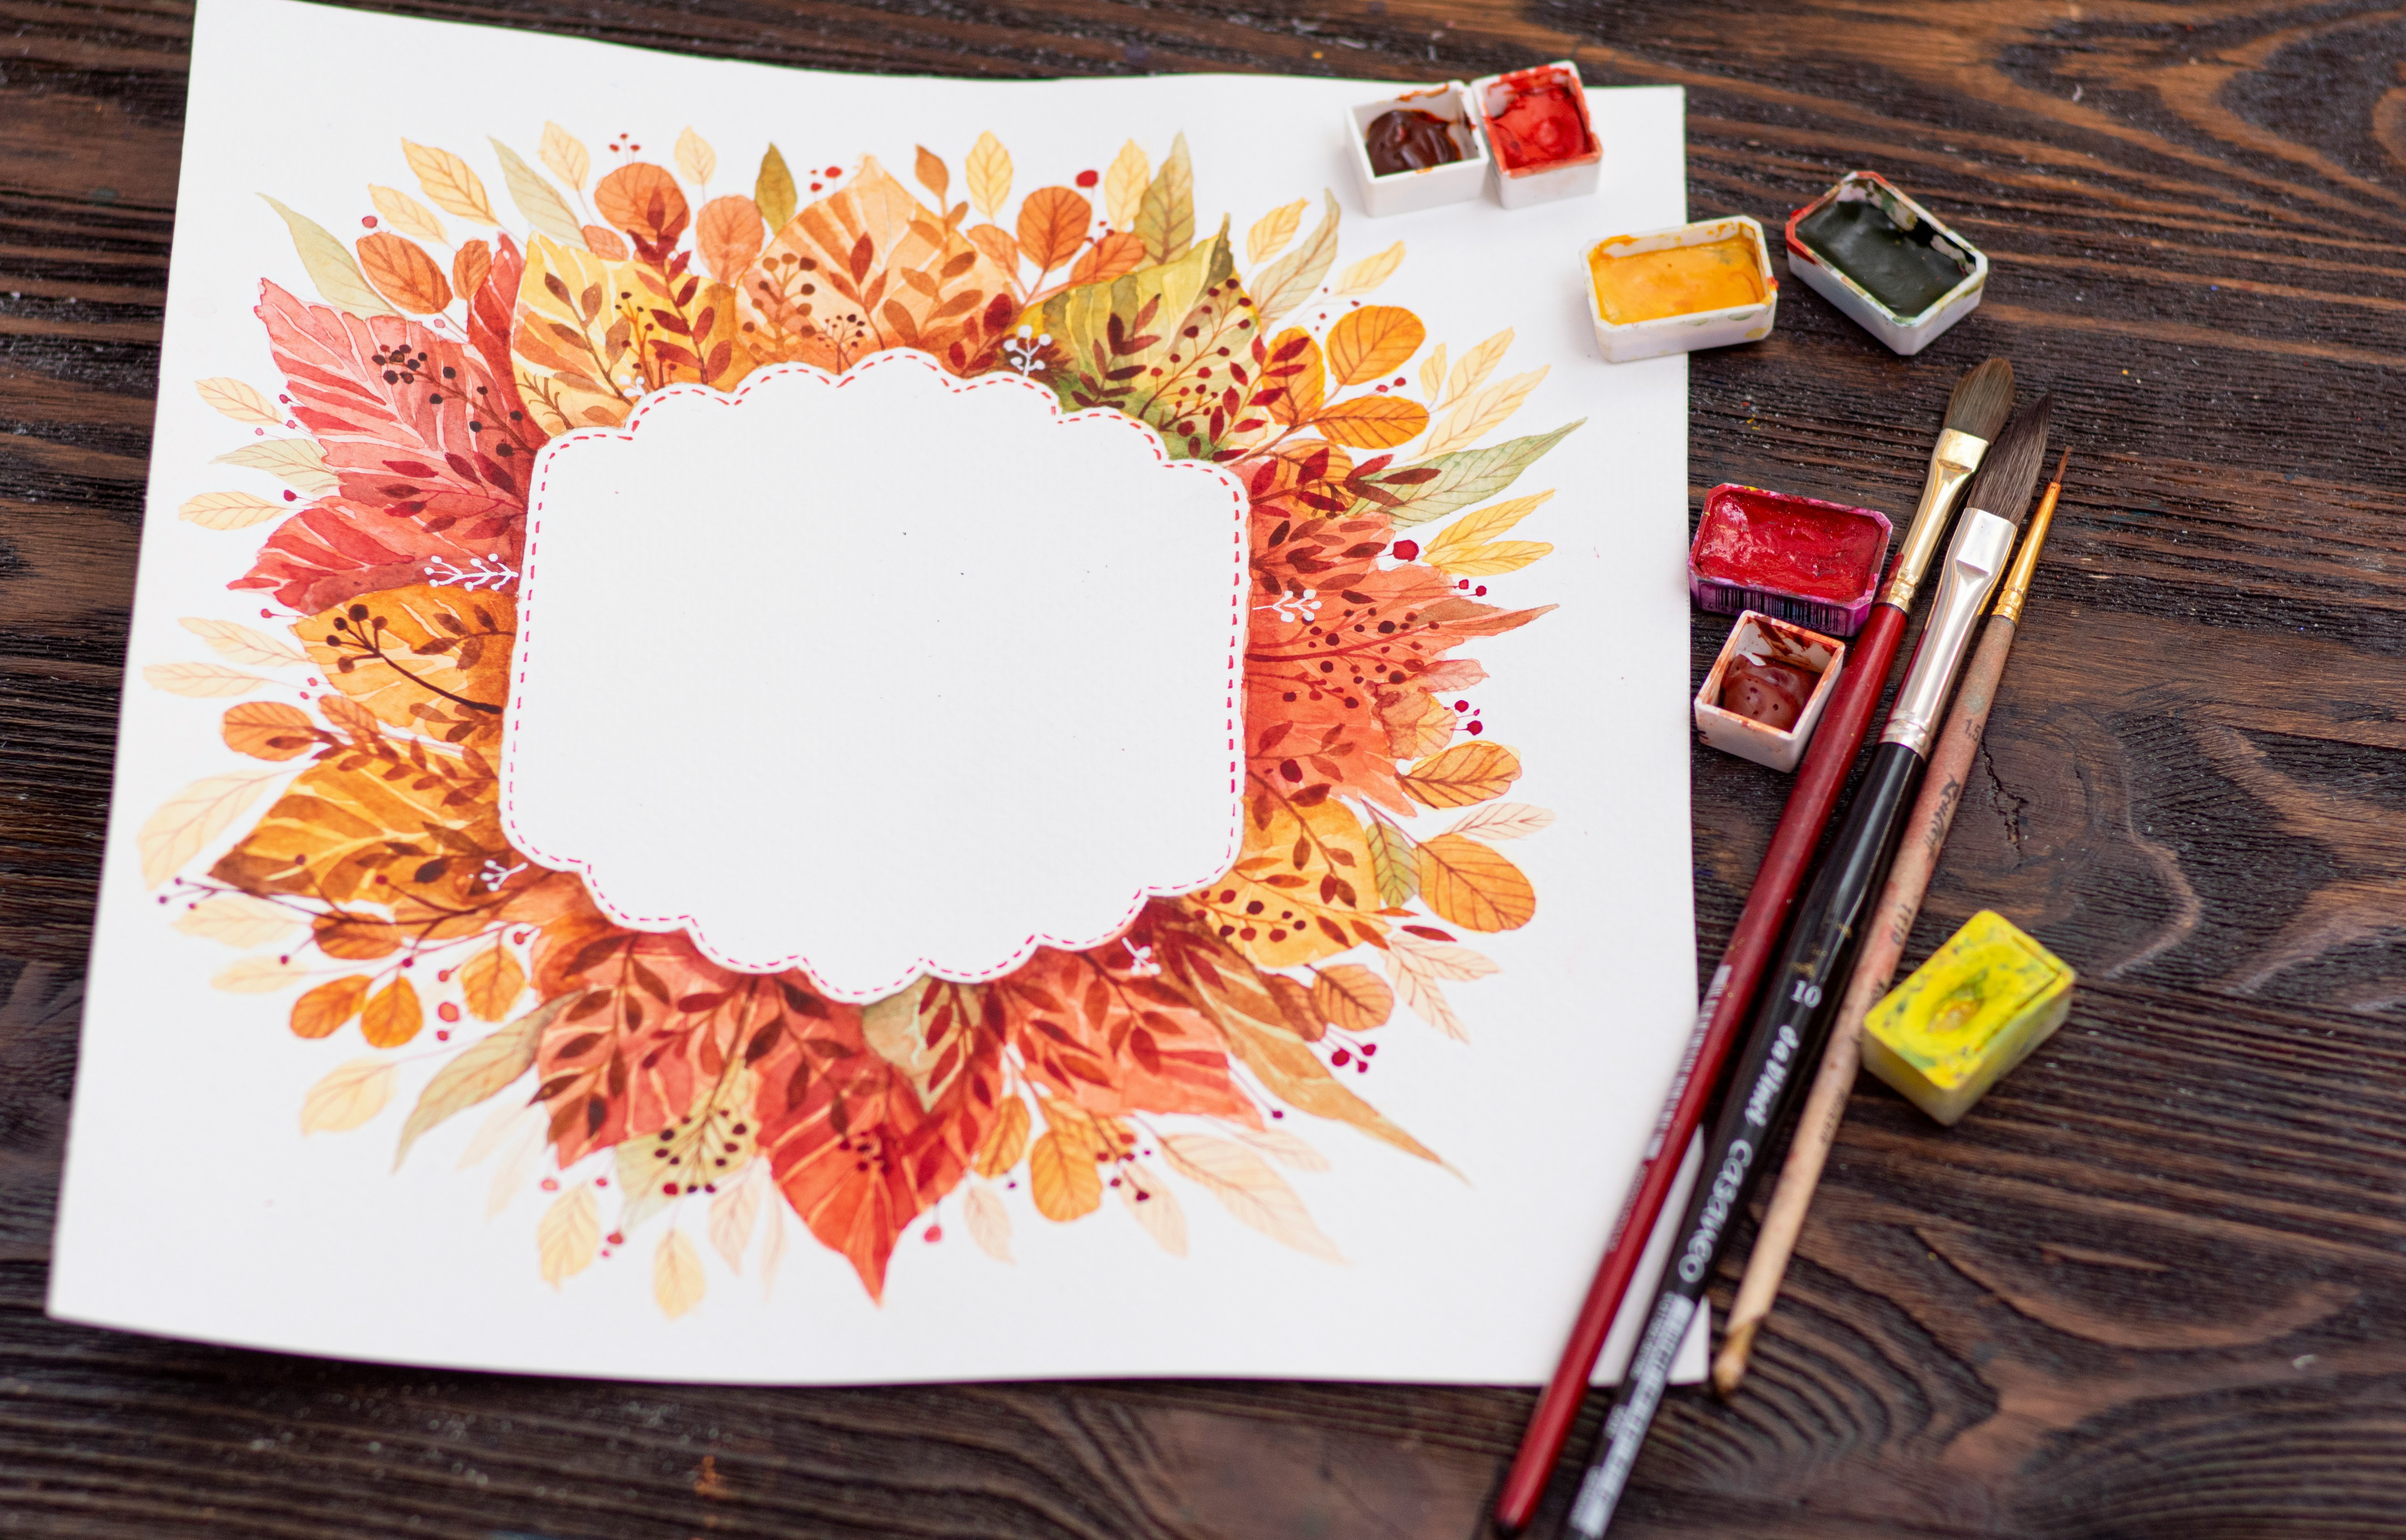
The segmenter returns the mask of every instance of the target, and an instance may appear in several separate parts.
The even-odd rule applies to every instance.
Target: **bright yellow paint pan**
[[[1953,1125],[1994,1084],[2055,1032],[2067,1016],[2075,978],[2073,970],[2001,915],[1986,910],[1976,914],[1904,981],[1875,1006],[1864,1023],[1863,1066],[1941,1123]]]

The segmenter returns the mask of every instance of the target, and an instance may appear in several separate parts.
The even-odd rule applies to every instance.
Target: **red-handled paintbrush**
[[[1902,636],[1908,609],[1946,531],[1951,510],[2010,412],[2014,385],[2010,361],[1996,357],[1968,372],[1952,394],[1920,501],[1880,599],[1855,640],[1734,932],[1706,990],[1690,1044],[1627,1201],[1554,1376],[1541,1396],[1495,1504],[1494,1525],[1506,1536],[1518,1533],[1534,1515],[1589,1387],[1598,1355],[1734,1042],[1737,1038],[1805,872],[1866,733]]]

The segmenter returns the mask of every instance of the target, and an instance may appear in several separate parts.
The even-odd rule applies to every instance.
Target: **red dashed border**
[[[576,430],[551,441],[538,454],[518,593],[515,666],[502,755],[499,818],[513,847],[545,868],[577,872],[596,904],[612,922],[630,929],[657,933],[684,929],[705,957],[742,973],[774,973],[799,968],[829,996],[856,1004],[895,993],[924,973],[964,983],[989,981],[1018,969],[1039,947],[1083,952],[1124,934],[1148,899],[1180,895],[1223,877],[1241,854],[1244,812],[1242,728],[1243,650],[1248,626],[1250,493],[1232,471],[1207,462],[1173,459],[1152,426],[1118,411],[1101,407],[1063,416],[1055,391],[1017,374],[988,374],[967,382],[951,375],[925,352],[899,349],[880,353],[839,375],[798,361],[767,366],[747,376],[731,394],[700,384],[679,384],[647,395],[621,427]],[[1120,918],[1093,938],[1066,939],[1040,932],[1030,934],[999,966],[969,972],[948,970],[921,955],[899,978],[864,993],[828,987],[803,952],[767,961],[733,958],[713,948],[691,915],[650,916],[631,914],[609,900],[587,862],[538,850],[517,827],[512,742],[519,727],[527,663],[534,647],[537,558],[545,495],[554,457],[564,445],[593,439],[633,440],[652,408],[671,398],[697,398],[723,406],[737,406],[756,385],[771,378],[798,374],[842,389],[872,370],[908,365],[926,370],[955,394],[994,389],[1024,390],[1041,398],[1054,423],[1109,419],[1140,434],[1163,467],[1213,477],[1230,495],[1237,576],[1231,600],[1224,728],[1229,757],[1230,836],[1216,867],[1186,881],[1139,887]]]

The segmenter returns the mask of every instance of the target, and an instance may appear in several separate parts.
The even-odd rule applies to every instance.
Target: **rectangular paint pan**
[[[1854,171],[1790,218],[1784,230],[1790,271],[1898,354],[1911,356],[1925,348],[1979,304],[1989,267],[1986,256],[1875,172]]]
[[[1769,335],[1777,311],[1778,283],[1770,267],[1766,238],[1760,223],[1748,216],[1735,216],[1610,237],[1589,247],[1583,261],[1592,318],[1600,353],[1606,361],[1619,363],[1670,354],[1758,341]],[[1720,298],[1743,298],[1743,303],[1726,305],[1707,299],[1710,307],[1617,320],[1607,314],[1606,287],[1618,263],[1643,261],[1659,268],[1672,254],[1691,253],[1703,261],[1707,252],[1734,246],[1742,250],[1751,282],[1751,297],[1725,294]],[[1727,288],[1727,275],[1699,275],[1698,278]]]
[[[1488,173],[1489,160],[1485,142],[1469,103],[1466,88],[1458,82],[1451,82],[1347,108],[1344,117],[1350,160],[1369,217],[1380,218],[1410,213],[1479,197]],[[1424,111],[1447,120],[1449,134],[1462,158],[1452,162],[1380,175],[1374,168],[1366,147],[1368,126],[1385,114],[1397,109]]]
[[[1695,728],[1708,745],[1782,772],[1792,772],[1801,760],[1843,671],[1846,643],[1748,609],[1741,614],[1693,700]],[[1726,674],[1740,657],[1788,664],[1819,676],[1792,726],[1779,729],[1729,709],[1722,704]]]
[[[1748,609],[1834,636],[1850,637],[1860,629],[1876,596],[1892,527],[1887,516],[1875,510],[1725,483],[1709,491],[1689,558],[1691,598],[1706,613],[1735,615]]]
[[[1507,209],[1595,192],[1599,183],[1603,148],[1593,130],[1585,92],[1575,63],[1565,60],[1509,73],[1482,78],[1470,83],[1468,93],[1496,172],[1499,202]],[[1513,132],[1508,117],[1516,101],[1564,88],[1577,124],[1563,123],[1574,140],[1540,154],[1521,154],[1513,147],[1529,142]]]

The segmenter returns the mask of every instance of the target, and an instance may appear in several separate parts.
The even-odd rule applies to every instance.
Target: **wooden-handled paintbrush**
[[[1705,1150],[1698,1183],[1674,1241],[1671,1260],[1631,1365],[1609,1407],[1600,1444],[1571,1509],[1567,1529],[1583,1540],[1600,1540],[1622,1491],[1734,1217],[1743,1212],[1780,1128],[1802,1097],[1804,1065],[1818,1061],[1864,921],[1902,836],[1943,706],[1965,655],[1974,625],[2002,576],[2042,466],[2051,406],[2044,397],[2010,421],[1971,484],[1964,513],[1944,561],[1929,620],[1856,798],[1800,903]]]
[[[2017,623],[2059,494],[2067,450],[2036,511],[1958,692],[1864,940],[1817,1076],[1739,1287],[1711,1378],[1720,1395],[1733,1395],[1744,1378],[1755,1335],[1775,1303],[1860,1068],[1863,1023],[1894,977],[1983,737],[1994,694],[2017,632]]]
[[[1907,610],[1945,532],[1954,503],[2006,420],[2015,389],[2012,365],[1994,357],[1966,374],[1952,392],[1918,504],[1883,593],[1857,636],[1734,931],[1708,986],[1682,1064],[1558,1367],[1537,1404],[1494,1507],[1494,1526],[1505,1535],[1518,1534],[1534,1515],[1589,1387],[1598,1355],[1753,999],[1804,876],[1862,742],[1904,631]]]

